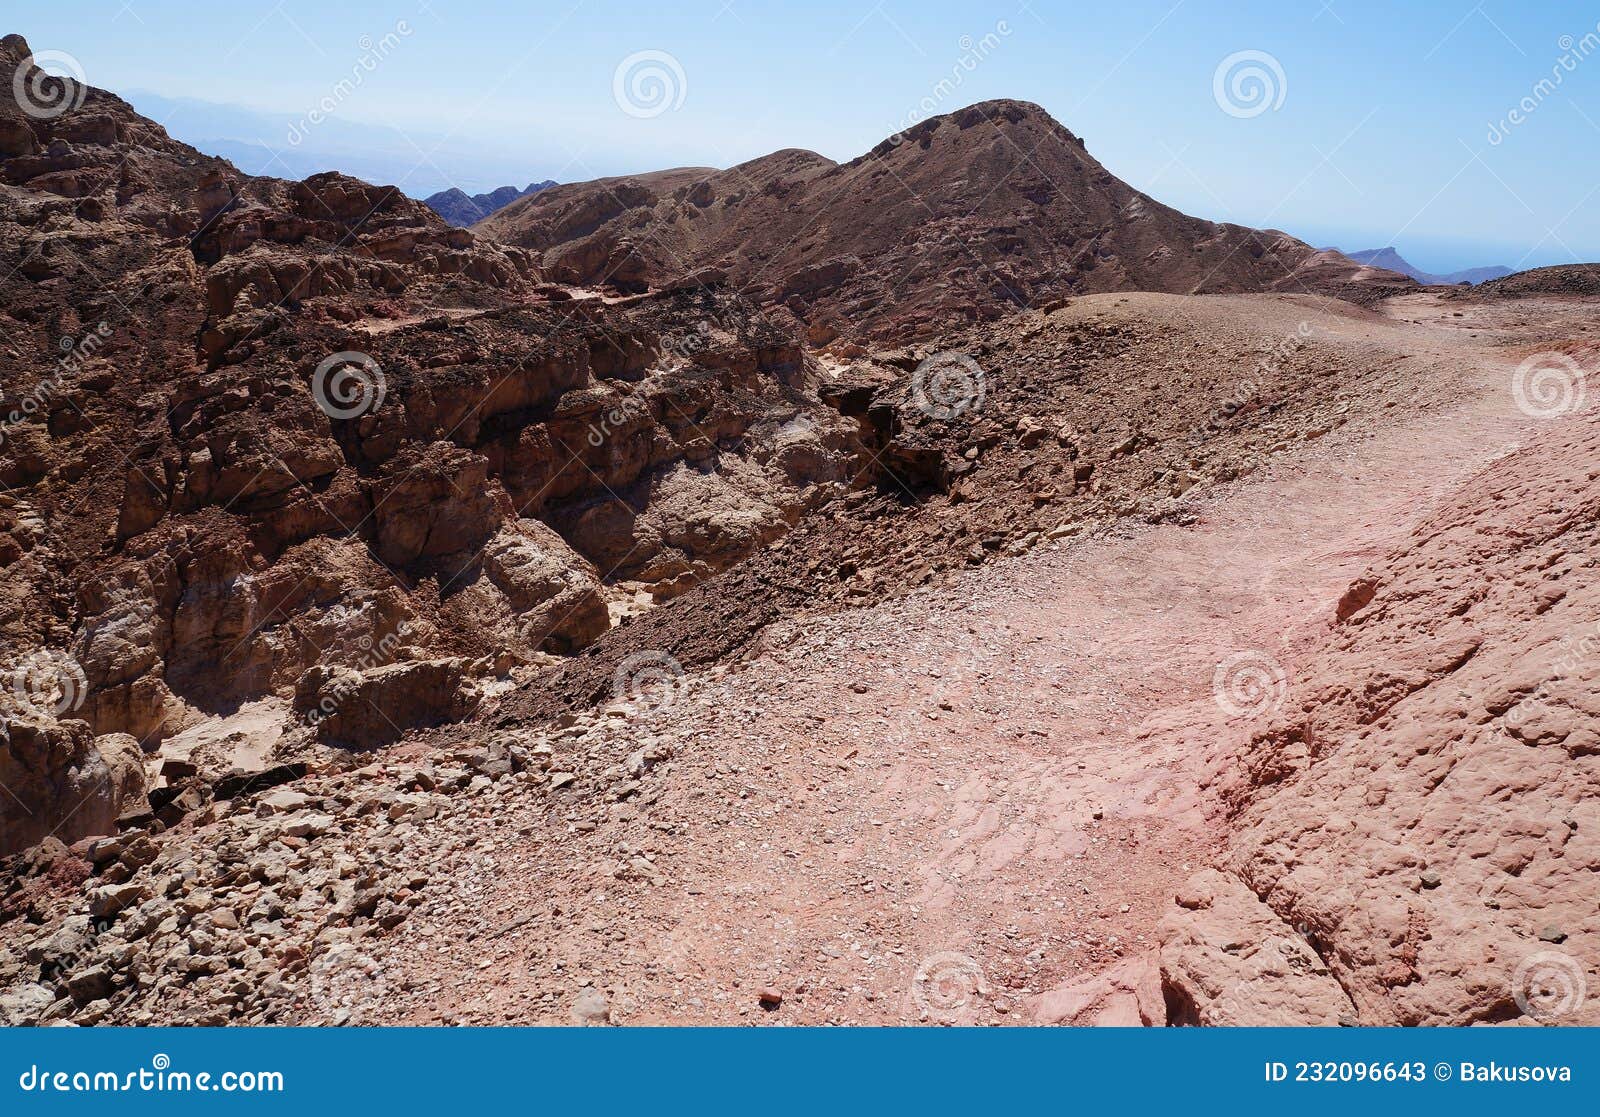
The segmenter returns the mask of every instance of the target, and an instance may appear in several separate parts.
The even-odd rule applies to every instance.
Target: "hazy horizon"
[[[804,147],[845,162],[916,119],[1002,96],[1036,102],[1073,131],[1111,172],[1166,204],[1207,219],[1284,230],[1312,244],[1353,250],[1393,246],[1414,265],[1435,273],[1496,264],[1519,268],[1600,258],[1600,208],[1588,205],[1600,182],[1600,68],[1595,18],[1558,3],[1438,3],[1416,11],[1348,0],[1288,12],[1263,2],[1230,5],[1228,22],[1195,0],[1080,7],[880,4],[866,11],[827,2],[800,12],[735,0],[664,11],[624,3],[516,6],[494,1],[463,9],[363,0],[334,9],[287,1],[262,16],[223,12],[217,41],[238,41],[230,52],[197,57],[183,48],[186,13],[174,3],[108,1],[72,12],[31,14],[20,31],[37,52],[65,51],[90,82],[159,109],[190,102],[171,124],[175,137],[241,163],[241,170],[303,177],[308,166],[386,180],[418,198],[453,185],[471,193],[547,179],[566,182],[687,165],[729,166],[786,147]],[[663,79],[668,99],[639,113],[619,105],[629,80],[644,97]],[[206,126],[192,101],[237,117],[233,127]]]

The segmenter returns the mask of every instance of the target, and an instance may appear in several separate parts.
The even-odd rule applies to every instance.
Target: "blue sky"
[[[261,137],[238,135],[250,125],[191,105],[184,128],[235,133],[182,139],[261,139],[284,150],[286,129],[332,97],[334,120],[313,124],[291,155],[336,161],[421,195],[452,181],[473,190],[549,177],[564,181],[688,164],[724,166],[783,147],[806,147],[847,160],[894,132],[930,97],[941,112],[997,96],[1037,101],[1077,134],[1112,172],[1163,201],[1200,216],[1286,230],[1309,241],[1355,249],[1395,243],[1413,263],[1435,272],[1492,262],[1522,267],[1600,257],[1600,4],[1531,0],[1436,0],[1432,2],[1139,0],[1085,3],[833,3],[616,3],[594,0],[530,3],[397,0],[255,0],[205,7],[153,0],[95,1],[14,9],[4,31],[21,31],[36,51],[61,50],[75,57],[90,82],[171,112],[173,97],[255,109]],[[656,115],[624,112],[613,92],[619,63],[638,52],[655,52],[672,94]],[[1224,112],[1213,89],[1222,60],[1249,51],[1273,92],[1259,115]],[[336,89],[361,68],[359,88]],[[1520,124],[1508,117],[1527,98]]]

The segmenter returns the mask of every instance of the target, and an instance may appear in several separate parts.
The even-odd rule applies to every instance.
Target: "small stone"
[[[1541,941],[1553,944],[1560,944],[1568,938],[1567,934],[1555,925],[1547,925],[1539,931],[1538,936]]]
[[[94,841],[87,851],[89,860],[96,866],[101,866],[116,859],[128,843],[128,839],[123,834],[110,837],[102,838]]]
[[[74,1004],[81,1006],[108,996],[112,990],[112,974],[106,966],[96,966],[71,975],[67,982],[67,991]]]
[[[259,797],[256,801],[257,813],[263,817],[273,813],[280,813],[298,810],[310,804],[312,799],[303,793],[287,788],[281,788]]]
[[[94,919],[103,919],[113,917],[124,910],[148,898],[148,889],[140,883],[124,883],[95,889],[89,893],[90,913]]]
[[[329,814],[309,813],[296,817],[285,824],[282,832],[289,837],[306,837],[322,834],[333,826],[334,820]]]
[[[769,1011],[776,1010],[783,1003],[784,993],[776,987],[768,986],[762,988],[758,994],[758,1001],[761,1006]]]
[[[581,990],[570,1009],[570,1016],[574,1023],[580,1026],[596,1026],[610,1023],[609,1003],[604,993],[592,987],[586,987]]]
[[[1426,889],[1433,889],[1439,887],[1442,882],[1442,875],[1437,871],[1432,869],[1423,871],[1419,878],[1422,887]]]

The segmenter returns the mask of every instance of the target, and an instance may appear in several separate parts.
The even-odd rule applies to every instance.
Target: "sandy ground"
[[[756,659],[663,692],[652,705],[609,711],[613,723],[635,742],[671,746],[646,795],[612,805],[598,823],[576,811],[521,802],[497,817],[492,834],[468,817],[440,820],[464,884],[449,904],[420,910],[385,950],[386,982],[406,995],[373,1008],[374,1019],[566,1022],[574,1011],[634,1023],[830,1022],[1131,1023],[1161,1019],[1154,928],[1178,881],[1210,859],[1221,836],[1208,786],[1256,721],[1269,713],[1350,582],[1465,478],[1514,444],[1530,426],[1508,391],[1515,352],[1481,349],[1477,331],[1496,324],[1461,318],[1429,299],[1395,305],[1396,317],[1432,319],[1417,330],[1417,355],[1458,364],[1469,390],[1463,403],[1372,430],[1346,428],[1192,503],[1197,519],[1054,545],[966,572],[956,586],[770,630]]]

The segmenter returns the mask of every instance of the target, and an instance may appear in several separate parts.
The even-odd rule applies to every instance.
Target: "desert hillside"
[[[0,83],[58,94],[68,108],[46,117],[0,101],[0,1024],[1337,1024],[1596,1023],[1600,672],[1594,668],[1597,434],[1588,375],[1600,361],[1593,265],[1523,272],[1467,290],[1431,289],[1286,236],[1187,217],[1122,184],[1037,105],[995,100],[932,119],[844,165],[793,148],[726,170],[691,168],[538,189],[467,230],[397,191],[330,172],[300,182],[249,176],[170,137],[115,95],[40,74],[19,35],[0,40]]]
[[[1079,139],[1035,104],[993,100],[923,122],[846,164],[837,164],[813,152],[789,149],[724,170],[691,168],[556,187],[512,204],[476,226],[488,236],[533,251],[552,280],[633,292],[695,274],[723,276],[742,296],[818,344],[905,341],[974,321],[992,321],[1026,307],[1041,307],[1071,295],[1123,290],[1199,293],[1284,290],[1365,298],[1412,285],[1409,278],[1317,250],[1285,234],[1190,218],[1133,189],[1102,166]]]

